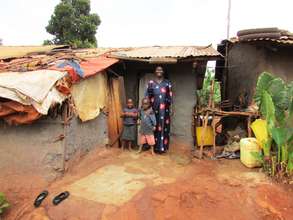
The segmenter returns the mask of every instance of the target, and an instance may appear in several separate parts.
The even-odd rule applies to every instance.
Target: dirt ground
[[[12,205],[3,219],[40,220],[76,220],[80,219],[89,220],[95,219],[110,220],[134,220],[138,219],[145,220],[163,219],[174,220],[186,219],[221,220],[227,219],[244,220],[261,219],[265,220],[286,219],[293,219],[293,194],[291,186],[283,186],[273,183],[262,173],[257,169],[247,169],[237,160],[198,160],[190,157],[186,146],[174,143],[168,155],[160,155],[152,156],[148,151],[138,155],[134,152],[125,151],[123,152],[119,149],[112,149],[100,148],[84,157],[81,161],[72,168],[61,178],[48,185],[37,176],[18,173],[1,175],[0,188],[7,196]],[[49,190],[49,196],[43,203],[40,208],[33,208],[33,202],[38,193],[45,189]],[[67,189],[71,193],[69,198],[55,207],[52,203],[53,196]]]

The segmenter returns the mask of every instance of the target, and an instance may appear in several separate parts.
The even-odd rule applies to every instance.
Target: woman
[[[167,151],[169,147],[170,127],[170,110],[172,99],[171,85],[170,81],[164,78],[164,72],[162,67],[158,66],[155,70],[156,79],[149,81],[146,92],[146,96],[150,99],[152,107],[155,113],[157,124],[155,132],[154,132],[156,144],[155,145],[155,152],[159,153],[163,153]]]

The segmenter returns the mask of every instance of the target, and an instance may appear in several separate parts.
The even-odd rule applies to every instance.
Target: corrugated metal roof
[[[95,58],[107,53],[119,50],[116,48],[104,48],[100,47],[98,48],[91,48],[81,49],[77,49],[73,50],[73,53],[77,56],[81,58]]]
[[[15,58],[22,57],[31,53],[37,53],[46,52],[50,52],[51,50],[66,47],[63,45],[50,45],[46,46],[0,46],[0,59]]]
[[[220,53],[215,50],[211,45],[203,47],[201,46],[159,46],[145,47],[131,48],[110,53],[110,56],[116,57],[121,59],[126,58],[124,59],[131,58],[140,58],[144,59],[153,58],[176,58],[199,57],[217,57],[221,56]]]
[[[263,37],[248,39],[239,41],[239,39],[235,37],[230,39],[229,38],[229,42],[233,43],[246,42],[252,42],[263,41],[272,42],[280,44],[289,45],[293,45],[293,39],[292,39],[288,37],[282,37],[278,39],[270,38],[261,38]]]

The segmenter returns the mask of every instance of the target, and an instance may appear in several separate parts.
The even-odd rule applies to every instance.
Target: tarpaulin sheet
[[[74,60],[60,60],[56,62],[57,69],[58,68],[63,68],[68,66],[74,69],[77,74],[81,77],[83,77],[84,72],[81,68],[78,62]]]
[[[30,105],[23,105],[20,103],[13,101],[7,101],[9,102],[0,103],[0,115],[8,124],[12,125],[25,124],[29,124],[38,119],[42,116],[41,115],[40,113],[36,111],[34,107]]]
[[[77,82],[82,78],[84,77],[84,70],[83,70],[78,62],[74,60],[59,60],[54,63],[54,66],[50,67],[49,69],[53,70],[62,71],[62,72],[66,71],[70,77],[73,83]]]
[[[97,74],[97,75],[82,81],[72,86],[71,91],[75,106],[79,117],[82,121],[86,121],[91,120],[95,118],[99,115],[101,109],[107,106],[108,97],[107,80],[106,74]]]
[[[0,87],[6,88],[14,91],[30,98],[39,103],[43,101],[49,92],[56,82],[58,80],[65,76],[65,73],[59,71],[51,70],[36,70],[38,71],[22,72],[24,73],[16,72],[12,72],[0,73]]]
[[[32,104],[38,112],[44,115],[47,115],[50,108],[51,107],[55,104],[61,104],[66,98],[66,96],[58,91],[54,86],[49,92],[45,99],[40,103],[33,101],[32,100]]]
[[[96,74],[104,70],[114,64],[118,62],[120,60],[113,58],[109,58],[105,56],[100,56],[96,58],[91,58],[81,62],[80,65],[84,72],[84,73],[83,77],[85,78]]]
[[[52,104],[57,103],[62,103],[65,98],[67,97],[55,89],[54,85],[56,81],[64,76],[64,73],[58,71],[46,70],[39,70],[41,71],[36,71],[20,73],[12,72],[4,73],[0,73],[0,97],[15,101],[23,105],[27,106],[32,105],[40,114],[47,115],[48,111]]]
[[[18,96],[20,95],[12,90],[11,90],[1,87],[0,88],[0,97],[15,101],[25,106],[28,106],[32,105],[37,111],[43,115],[47,115],[49,109],[53,104],[57,104],[57,103],[61,104],[66,98],[66,96],[61,93],[54,87],[51,89],[45,98],[42,102],[37,102],[33,100],[28,97]]]
[[[24,105],[29,105],[31,104],[31,100],[27,97],[23,95],[18,93],[14,90],[9,89],[1,87],[0,88],[0,97],[15,101],[20,103]]]

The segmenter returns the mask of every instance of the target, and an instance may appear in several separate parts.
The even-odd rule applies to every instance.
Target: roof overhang
[[[146,62],[152,64],[163,64],[161,63],[170,64],[174,64],[180,62],[191,62],[197,60],[215,60],[219,59],[223,56],[210,45],[205,47],[195,46],[164,46],[144,47],[121,49],[117,51],[109,53],[108,57],[116,58],[117,59],[129,61],[133,61]]]

